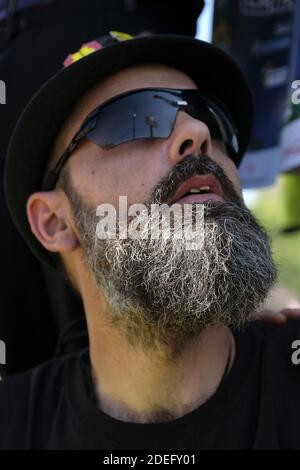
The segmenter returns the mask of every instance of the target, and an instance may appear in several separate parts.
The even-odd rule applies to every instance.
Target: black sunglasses
[[[168,138],[171,134],[174,127],[177,114],[179,110],[185,111],[192,117],[205,123],[209,129],[212,140],[223,142],[228,153],[237,166],[240,160],[238,136],[237,130],[229,113],[219,101],[207,96],[198,90],[187,90],[148,88],[128,92],[118,95],[102,104],[89,114],[65,151],[55,166],[48,174],[45,181],[44,190],[50,190],[54,189],[62,167],[78,145],[83,139],[87,139],[103,149],[110,149],[115,146],[123,143],[138,139]]]

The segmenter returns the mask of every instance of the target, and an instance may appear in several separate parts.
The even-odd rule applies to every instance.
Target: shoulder
[[[16,375],[5,377],[0,382],[0,449],[18,448],[23,449],[27,447],[28,432],[34,417],[38,414],[45,417],[45,423],[55,409],[59,397],[63,394],[65,386],[67,372],[69,365],[78,360],[79,353],[73,353],[47,362],[31,370]]]
[[[251,321],[241,338],[247,339],[256,345],[256,349],[260,349],[260,358],[262,366],[267,365],[269,370],[272,370],[275,374],[275,368],[283,375],[292,372],[296,372],[296,377],[300,379],[300,318],[288,319],[284,325],[265,323],[262,321]],[[299,368],[295,367],[299,362]]]
[[[287,358],[291,359],[287,362],[294,364],[295,366],[294,361],[291,356],[295,357],[295,350],[300,348],[300,318],[295,319],[288,319],[284,325],[271,325],[262,327],[266,349],[271,350],[276,354],[280,354],[283,360]]]
[[[294,449],[299,448],[300,442],[300,403],[299,399],[300,395],[300,319],[289,319],[283,326],[262,327],[261,358],[259,366],[260,372],[260,420],[264,430],[271,422],[275,425],[271,432],[276,434],[279,447],[285,449]]]
[[[240,333],[236,336],[237,341],[236,344],[237,350],[247,358],[248,362],[244,361],[243,365],[246,367],[252,367],[259,381],[261,392],[266,398],[270,405],[272,401],[279,407],[285,402],[285,406],[299,405],[297,396],[300,396],[300,319],[290,319],[283,325],[270,324],[259,321],[253,321],[249,323],[245,330]],[[297,407],[297,412],[300,412],[300,407]]]
[[[289,319],[283,327],[279,325],[269,330],[265,335],[263,358],[263,368],[265,375],[269,377],[269,380],[277,383],[281,385],[281,397],[284,397],[292,403],[297,404],[297,410],[300,420],[300,408],[298,404],[300,393],[300,319]]]
[[[49,385],[50,384],[56,386],[60,381],[64,375],[67,364],[75,358],[78,354],[69,354],[64,356],[50,360],[28,371],[5,377],[0,382],[0,404],[8,400],[14,400],[18,397],[22,398],[22,402],[29,397],[25,394],[23,392],[36,391],[41,386]]]

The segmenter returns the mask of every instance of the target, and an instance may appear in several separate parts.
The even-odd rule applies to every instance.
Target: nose
[[[202,153],[210,157],[212,153],[212,143],[209,129],[205,123],[192,117],[185,112],[179,111],[177,115],[174,128],[170,137],[169,157],[173,165],[177,163],[189,154],[196,152]]]

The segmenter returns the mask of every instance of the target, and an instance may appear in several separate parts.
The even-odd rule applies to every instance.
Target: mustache
[[[244,207],[244,202],[235,189],[233,184],[219,165],[208,156],[200,153],[194,153],[188,155],[174,166],[168,175],[162,178],[153,190],[147,202],[147,205],[156,204],[161,204],[166,203],[179,186],[188,179],[194,176],[211,174],[216,177],[220,184],[224,193],[225,198],[228,201]]]

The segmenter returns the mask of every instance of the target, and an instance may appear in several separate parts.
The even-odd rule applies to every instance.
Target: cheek
[[[242,191],[239,173],[238,170],[238,169],[231,159],[230,162],[228,165],[228,175],[234,186],[234,187],[239,194],[241,197],[242,195]]]
[[[146,202],[154,188],[158,183],[170,170],[168,159],[166,158],[167,152],[166,145],[163,145],[166,140],[156,139],[152,141],[144,139],[122,144],[115,148],[105,153],[101,163],[101,167],[109,179],[114,188],[114,191],[117,196],[124,195],[128,197],[128,203],[141,203]]]
[[[154,165],[153,152],[149,152],[145,151],[145,145],[136,145],[137,148],[128,148],[125,143],[116,148],[108,151],[103,151],[100,156],[98,152],[96,152],[79,165],[74,169],[74,180],[81,194],[86,194],[88,199],[95,205],[102,203],[110,203],[117,206],[119,201],[119,196],[127,196],[129,204],[140,202],[145,202],[157,181],[156,175],[159,169],[155,170]]]
[[[230,160],[230,161],[227,166],[226,165],[225,171],[229,179],[233,185],[237,193],[242,197],[242,191],[238,170],[234,163]]]
[[[234,185],[237,190],[238,188],[240,192],[241,191],[240,180],[239,176],[238,169],[231,159],[228,159],[227,164],[225,169],[227,174],[231,181]]]
[[[233,162],[230,157],[218,148],[214,148],[214,159],[216,162],[223,170],[226,174],[229,179],[240,196],[242,196],[242,192],[238,170],[236,166]]]

